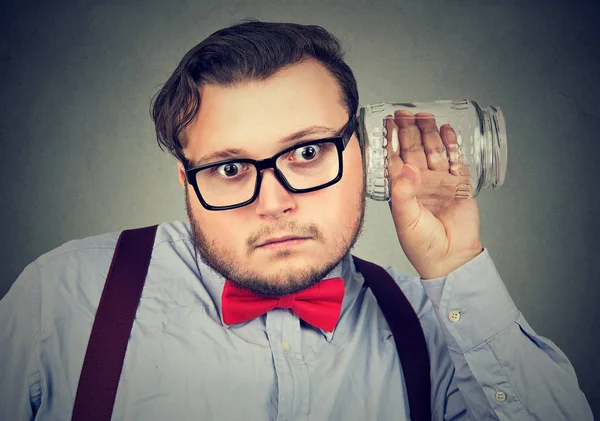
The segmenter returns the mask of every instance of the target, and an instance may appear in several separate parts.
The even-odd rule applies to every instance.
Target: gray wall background
[[[183,193],[178,183],[175,161],[157,147],[148,110],[150,97],[169,76],[184,53],[214,31],[245,17],[322,25],[339,37],[348,50],[347,60],[356,73],[362,104],[381,100],[402,101],[467,98],[504,108],[508,126],[509,168],[504,188],[479,194],[483,242],[491,254],[515,302],[537,332],[552,339],[568,355],[596,415],[600,414],[598,299],[600,295],[597,248],[599,198],[597,178],[600,150],[599,77],[598,14],[592,5],[580,2],[466,1],[357,1],[312,0],[244,3],[240,1],[80,1],[38,2],[13,0],[3,4],[0,16],[0,139],[2,146],[0,157],[2,235],[0,297],[4,295],[24,267],[40,255],[71,239],[166,221],[186,218]],[[399,246],[387,204],[369,201],[364,234],[354,251],[359,256],[415,274]]]

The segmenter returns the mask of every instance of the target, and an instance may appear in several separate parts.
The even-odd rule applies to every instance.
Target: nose
[[[276,177],[273,169],[266,169],[262,171],[262,178],[258,196],[256,200],[256,210],[259,215],[267,216],[272,218],[276,218],[283,213],[296,207],[294,197]]]

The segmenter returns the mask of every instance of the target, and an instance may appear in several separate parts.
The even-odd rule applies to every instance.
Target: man
[[[178,159],[178,176],[185,193],[189,222],[160,223],[122,369],[112,416],[113,420],[213,419],[404,420],[410,416],[405,377],[388,323],[350,254],[363,225],[365,198],[364,160],[354,121],[358,103],[357,85],[335,38],[320,27],[248,21],[219,31],[188,52],[152,103],[158,141]],[[401,246],[421,277],[416,280],[389,267],[385,268],[411,303],[425,336],[431,369],[431,418],[437,420],[589,420],[593,417],[568,358],[550,341],[536,334],[512,302],[479,236],[479,218],[476,200],[447,200],[424,196],[431,179],[454,176],[440,151],[453,140],[435,127],[434,120],[397,119],[389,121],[400,137],[389,142],[392,217]],[[112,233],[66,243],[28,265],[0,304],[2,355],[0,362],[1,419],[70,419],[88,341],[119,233]],[[343,299],[332,324],[315,326],[290,308],[276,307],[243,321],[233,309],[230,297],[241,290],[268,298],[291,297],[335,279],[343,281]]]

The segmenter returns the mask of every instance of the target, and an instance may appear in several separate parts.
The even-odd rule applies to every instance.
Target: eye
[[[217,172],[217,173],[225,178],[231,178],[236,176],[241,170],[243,164],[239,163],[230,163],[222,165],[213,168],[213,171]]]
[[[299,158],[306,161],[310,161],[314,159],[321,150],[321,144],[312,144],[310,145],[306,145],[294,150],[293,153],[294,158]]]

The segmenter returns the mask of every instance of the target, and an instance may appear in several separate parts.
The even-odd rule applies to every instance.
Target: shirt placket
[[[278,394],[277,421],[308,420],[309,398],[309,383],[308,370],[302,358],[301,351],[301,342],[300,321],[298,317],[288,309],[276,309],[267,313],[266,322],[267,334],[271,349],[276,373]]]

